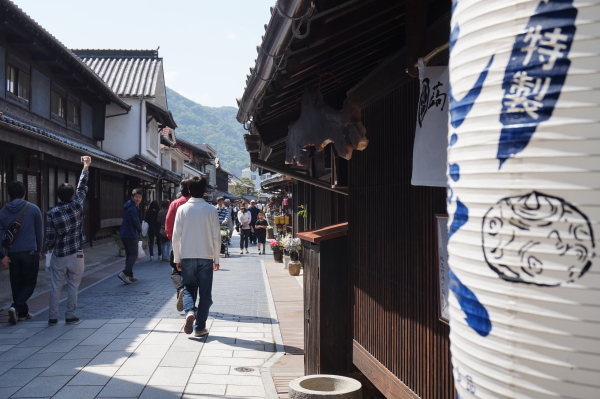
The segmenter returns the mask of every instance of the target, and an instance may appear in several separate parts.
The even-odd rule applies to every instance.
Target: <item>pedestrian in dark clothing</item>
[[[265,254],[266,236],[268,224],[267,220],[265,218],[265,214],[261,211],[258,215],[258,219],[255,224],[255,234],[257,238],[258,248],[258,254]],[[262,253],[261,250],[261,243],[262,245]]]
[[[251,227],[250,234],[250,243],[255,244],[257,243],[257,237],[254,231],[254,229],[255,225],[258,220],[258,214],[260,211],[256,205],[256,201],[252,200],[251,202],[250,200],[250,205],[247,210],[248,212],[251,216],[250,229]]]
[[[18,181],[9,182],[7,190],[11,201],[0,210],[0,237],[4,236],[5,232],[15,221],[20,220],[21,227],[16,237],[3,258],[2,262],[5,266],[9,264],[11,285],[13,302],[8,310],[9,322],[15,324],[20,321],[32,318],[27,302],[32,295],[36,286],[39,268],[39,261],[42,257],[43,236],[41,211],[37,206],[25,200],[26,188],[22,182]]]
[[[159,234],[158,234],[161,250],[159,253],[162,253],[162,258],[160,255],[159,258],[163,261],[169,261],[168,257],[171,251],[170,246],[170,242],[167,236],[166,229],[166,217],[171,202],[167,199],[163,199],[161,203],[161,209],[158,213]]]
[[[159,210],[160,212],[158,201],[154,200],[150,204],[149,208],[146,214],[145,220],[148,224],[149,228],[148,229],[149,245],[148,243],[150,258],[152,260],[154,260],[153,248],[156,240],[159,238],[160,230],[160,224],[158,216]],[[162,252],[161,243],[157,241],[157,252],[158,256],[157,259],[161,260]]]
[[[124,204],[124,212],[123,219],[119,233],[124,245],[126,253],[126,264],[124,269],[118,276],[125,284],[130,284],[138,279],[133,276],[133,267],[138,258],[138,242],[141,231],[141,224],[138,206],[142,200],[142,190],[138,188],[132,191],[131,199]]]

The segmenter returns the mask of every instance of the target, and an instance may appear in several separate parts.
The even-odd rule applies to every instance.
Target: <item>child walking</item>
[[[265,219],[265,214],[262,212],[258,212],[258,219],[255,225],[255,235],[257,239],[258,247],[258,254],[265,254],[266,235],[266,231],[269,223]],[[261,250],[261,243],[262,245],[262,253]]]

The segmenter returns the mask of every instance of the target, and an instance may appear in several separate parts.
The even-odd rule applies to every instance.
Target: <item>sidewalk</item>
[[[268,278],[273,300],[276,310],[278,322],[278,327],[281,333],[284,353],[269,369],[278,397],[282,399],[287,398],[289,381],[304,375],[304,322],[303,291],[301,284],[302,274],[299,278],[291,276],[287,270],[283,268],[283,264],[274,262],[271,257],[266,257],[263,261]]]
[[[234,236],[230,258],[221,260],[221,271],[214,274],[213,303],[208,323],[210,336],[197,339],[182,333],[183,317],[175,308],[175,290],[170,280],[170,266],[164,262],[143,261],[136,264],[134,272],[139,281],[126,286],[115,276],[122,267],[121,261],[91,273],[87,277],[93,281],[80,294],[78,313],[82,321],[75,325],[65,325],[61,319],[58,325],[49,327],[47,310],[43,310],[30,321],[20,322],[15,326],[6,323],[0,324],[0,398],[182,398],[277,398],[273,382],[265,368],[273,363],[277,341],[281,341],[277,320],[272,317],[272,304],[260,260],[268,257],[256,255],[256,247],[249,248],[254,254],[240,256],[235,249],[239,239]],[[63,318],[64,302],[59,309]],[[289,275],[288,280],[299,286]]]
[[[117,256],[118,251],[116,246],[109,244],[97,247],[89,248],[84,250],[85,258],[85,271],[80,288],[80,290],[90,286],[103,278],[124,267],[124,258]],[[45,260],[40,261],[40,268],[38,278],[38,282],[33,296],[28,302],[29,307],[32,314],[39,312],[48,306],[48,293],[50,286],[50,278],[49,274],[45,272]],[[12,297],[8,269],[0,269],[0,323],[8,323],[8,316],[7,311],[12,302]],[[66,297],[67,289],[65,285],[61,294],[61,299]]]

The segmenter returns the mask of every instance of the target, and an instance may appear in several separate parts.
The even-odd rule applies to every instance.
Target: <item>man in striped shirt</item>
[[[216,208],[218,212],[219,222],[220,226],[227,226],[229,218],[229,210],[228,208],[224,206],[224,197],[221,196],[217,198],[217,204]]]

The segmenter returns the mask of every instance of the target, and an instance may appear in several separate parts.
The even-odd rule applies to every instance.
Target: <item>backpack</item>
[[[15,241],[21,228],[22,221],[26,213],[28,207],[30,203],[26,202],[18,218],[9,224],[6,228],[2,238],[2,247],[9,249],[11,248]]]

